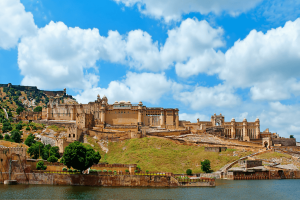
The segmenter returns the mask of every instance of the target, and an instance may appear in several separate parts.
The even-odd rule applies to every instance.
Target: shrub
[[[67,171],[67,168],[64,167],[62,170],[65,171]]]
[[[16,129],[19,130],[23,129],[22,128],[22,123],[21,125],[20,123],[16,125]]]
[[[136,173],[138,173],[138,170],[133,171]]]
[[[26,131],[30,131],[30,127],[28,125],[26,128]]]
[[[127,169],[124,171],[128,173],[130,171]]]
[[[35,137],[33,134],[30,134],[25,141],[25,144],[30,147],[32,147],[30,146],[36,142],[35,139],[34,141]]]
[[[71,169],[66,170],[69,172],[70,172],[74,171]]]
[[[207,172],[205,173],[209,173],[211,168],[210,165],[210,161],[207,159],[206,159],[202,162],[201,163],[201,167],[202,171]]]
[[[146,173],[149,173],[149,170],[146,170]]]
[[[34,108],[34,112],[41,112],[42,111],[42,107],[40,106],[36,106],[38,107]]]
[[[57,162],[58,158],[54,157],[56,156],[51,155],[47,160],[47,161],[52,163]]]
[[[108,170],[109,173],[113,172],[111,171],[113,170]]]
[[[1,133],[0,135],[0,140],[4,139],[3,138],[3,135]]]
[[[192,175],[192,170],[191,169],[187,169],[186,172],[187,175]]]
[[[102,172],[102,170],[98,170],[97,172]]]
[[[35,130],[37,130],[37,127],[34,125],[32,129]]]
[[[37,170],[46,170],[47,168],[47,166],[45,166],[43,161],[39,161],[36,166]]]
[[[74,169],[73,172],[78,172],[79,170]]]
[[[107,172],[106,168],[105,170],[104,168],[103,172]]]
[[[6,141],[10,140],[10,136],[7,134],[5,134],[4,138]]]
[[[19,143],[21,142],[21,134],[23,133],[18,130],[13,130],[11,133],[11,138],[14,142]]]

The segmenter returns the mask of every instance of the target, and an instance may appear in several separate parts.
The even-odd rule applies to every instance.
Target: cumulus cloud
[[[181,90],[182,86],[172,81],[167,79],[164,73],[159,74],[151,73],[138,73],[128,72],[124,80],[118,81],[114,81],[110,82],[107,88],[103,88],[95,87],[85,90],[80,94],[74,97],[80,102],[85,103],[96,100],[97,93],[98,94],[107,96],[110,103],[121,100],[129,101],[134,102],[144,101],[153,104],[157,104],[160,98],[165,94],[175,91]]]
[[[24,77],[21,84],[28,85],[36,85],[41,88],[48,89],[52,89],[61,87],[76,88],[83,89],[91,86],[98,82],[96,75],[84,73],[84,69],[95,67],[95,63],[99,58],[101,54],[110,54],[104,51],[103,46],[99,47],[99,45],[105,39],[99,35],[99,31],[96,29],[90,29],[84,30],[77,27],[75,28],[70,28],[61,22],[56,23],[51,22],[43,28],[39,29],[36,35],[22,38],[21,42],[18,47],[18,62],[21,73]]]
[[[7,49],[9,49],[15,47],[18,43],[18,42],[21,37],[31,35],[35,33],[37,29],[37,27],[34,22],[33,17],[33,16],[30,12],[26,12],[24,6],[20,2],[20,0],[1,0],[0,3],[0,48]]]
[[[197,110],[202,108],[211,106],[218,107],[233,107],[237,105],[241,102],[240,98],[235,94],[233,89],[224,85],[219,84],[219,85],[212,87],[210,87],[196,86],[194,90],[192,91],[186,91],[175,94],[175,99],[176,99],[187,105],[190,105],[191,109]]]
[[[189,121],[193,123],[197,122],[197,118],[198,119],[201,121],[210,121],[210,117],[207,116],[199,113],[190,114],[184,113],[179,113],[179,119],[182,120]]]
[[[178,0],[163,0],[165,1],[157,0],[113,0],[118,3],[122,3],[126,6],[132,6],[137,5],[141,13],[148,15],[157,19],[163,18],[165,22],[176,21],[180,21],[182,14],[187,14],[191,12],[197,12],[205,15],[210,13],[219,14],[224,11],[228,13],[233,16],[239,15],[240,13],[248,11],[250,9],[255,7],[261,0],[242,1],[238,0],[226,0],[228,1],[220,0],[201,1],[197,0],[184,0],[186,1]]]
[[[299,84],[296,80],[300,77],[300,70],[299,66],[300,58],[300,46],[298,45],[300,42],[300,18],[295,21],[293,22],[290,21],[286,23],[284,27],[269,30],[267,33],[257,32],[256,30],[252,30],[244,40],[238,40],[225,54],[225,63],[220,69],[219,75],[220,79],[225,80],[227,84],[236,87],[251,87],[252,99],[264,99],[277,100],[289,98],[291,93],[299,91],[300,90],[291,86]]]

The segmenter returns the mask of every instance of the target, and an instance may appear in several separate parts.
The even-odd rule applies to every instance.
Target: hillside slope
[[[138,164],[143,171],[149,170],[150,171],[160,171],[178,173],[185,173],[188,168],[192,169],[194,174],[201,172],[201,161],[208,159],[211,161],[211,166],[213,171],[216,171],[226,164],[238,159],[240,157],[251,154],[253,152],[243,152],[240,150],[229,149],[225,152],[218,153],[214,152],[205,152],[204,147],[180,145],[168,140],[157,138],[150,138],[134,139],[118,142],[110,142],[108,145],[109,151],[107,154],[99,149],[100,147],[95,139],[88,138],[88,142],[92,145],[94,149],[100,151],[102,157],[100,162],[116,163],[133,164]]]

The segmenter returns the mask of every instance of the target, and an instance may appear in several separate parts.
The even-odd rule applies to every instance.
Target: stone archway
[[[266,140],[264,143],[264,147],[268,148],[269,146],[268,142]]]

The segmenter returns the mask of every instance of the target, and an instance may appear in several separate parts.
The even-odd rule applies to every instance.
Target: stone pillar
[[[257,118],[255,121],[255,138],[258,139],[259,139],[260,133],[260,120]]]
[[[232,118],[231,123],[231,137],[234,138],[236,137],[236,127],[235,120],[236,119]]]
[[[175,109],[175,123],[177,129],[179,126],[179,110],[177,109]]]
[[[76,120],[75,107],[76,106],[71,106],[71,111],[70,109],[71,116],[71,120]]]
[[[163,126],[165,125],[165,119],[164,110],[162,107],[161,112],[160,121],[160,125]]]
[[[104,125],[105,123],[105,116],[106,118],[105,113],[106,115],[105,110],[105,104],[102,104],[101,109],[101,121]]]
[[[143,113],[142,106],[143,106],[142,102],[139,102],[138,107],[138,125],[142,125],[143,123],[142,117]]]
[[[248,136],[247,133],[247,122],[246,118],[244,118],[243,123],[243,134],[242,135],[244,141],[245,139],[245,137]]]
[[[50,120],[51,118],[51,112],[52,110],[50,106],[48,106],[47,109],[47,120]]]

